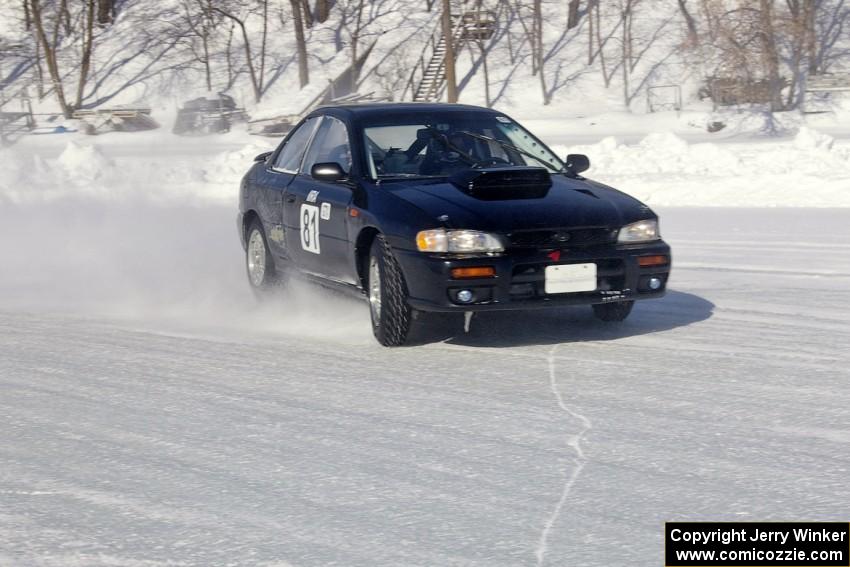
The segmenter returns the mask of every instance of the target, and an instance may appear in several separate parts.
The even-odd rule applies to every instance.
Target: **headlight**
[[[643,220],[624,226],[619,230],[618,239],[618,243],[628,243],[654,241],[660,239],[660,235],[658,229],[658,222],[655,220]]]
[[[456,230],[434,229],[419,232],[416,237],[416,243],[419,251],[437,253],[492,253],[504,251],[504,246],[498,236],[489,233],[471,230]]]

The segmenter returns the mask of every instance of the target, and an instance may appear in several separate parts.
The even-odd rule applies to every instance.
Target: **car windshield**
[[[373,178],[442,177],[468,168],[528,166],[544,167],[555,172],[563,171],[563,163],[541,142],[526,130],[506,117],[493,114],[470,114],[453,112],[440,115],[392,117],[387,117],[365,124],[364,130],[369,168]]]

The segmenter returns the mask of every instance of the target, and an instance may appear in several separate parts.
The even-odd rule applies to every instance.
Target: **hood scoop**
[[[549,173],[545,168],[531,167],[512,167],[510,168],[495,168],[467,169],[459,172],[450,177],[450,182],[460,190],[477,199],[487,201],[544,198],[553,184]]]

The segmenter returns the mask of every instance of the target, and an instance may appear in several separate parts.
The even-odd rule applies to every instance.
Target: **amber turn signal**
[[[650,267],[667,265],[669,262],[668,256],[664,255],[654,255],[650,256],[644,256],[638,257],[638,265],[641,267]]]
[[[451,275],[453,279],[463,279],[478,278],[495,277],[495,268],[491,266],[481,266],[479,267],[474,267],[452,268],[451,271]]]

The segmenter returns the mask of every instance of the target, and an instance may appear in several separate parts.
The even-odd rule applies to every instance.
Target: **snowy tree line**
[[[493,22],[494,32],[488,36],[472,36],[456,46],[447,70],[449,101],[475,79],[484,85],[484,103],[493,104],[511,81],[534,79],[544,105],[549,103],[578,76],[592,75],[607,88],[619,88],[626,106],[653,81],[661,69],[672,60],[720,85],[724,81],[763,90],[772,111],[796,108],[801,102],[809,76],[847,70],[850,44],[850,2],[843,0],[478,0],[449,2],[402,0],[175,0],[149,3],[142,0],[0,0],[4,23],[0,31],[0,92],[4,103],[25,91],[41,100],[53,100],[67,117],[76,109],[104,105],[128,88],[176,89],[177,83],[203,84],[208,91],[228,92],[237,85],[248,86],[254,103],[260,102],[283,75],[298,75],[298,89],[307,87],[332,53],[346,53],[355,87],[360,79],[363,56],[376,37],[396,31],[396,25],[415,16],[432,26],[448,3],[456,22],[478,18]],[[372,65],[372,80],[381,84],[390,98],[396,98],[420,56],[425,35],[407,41]]]

